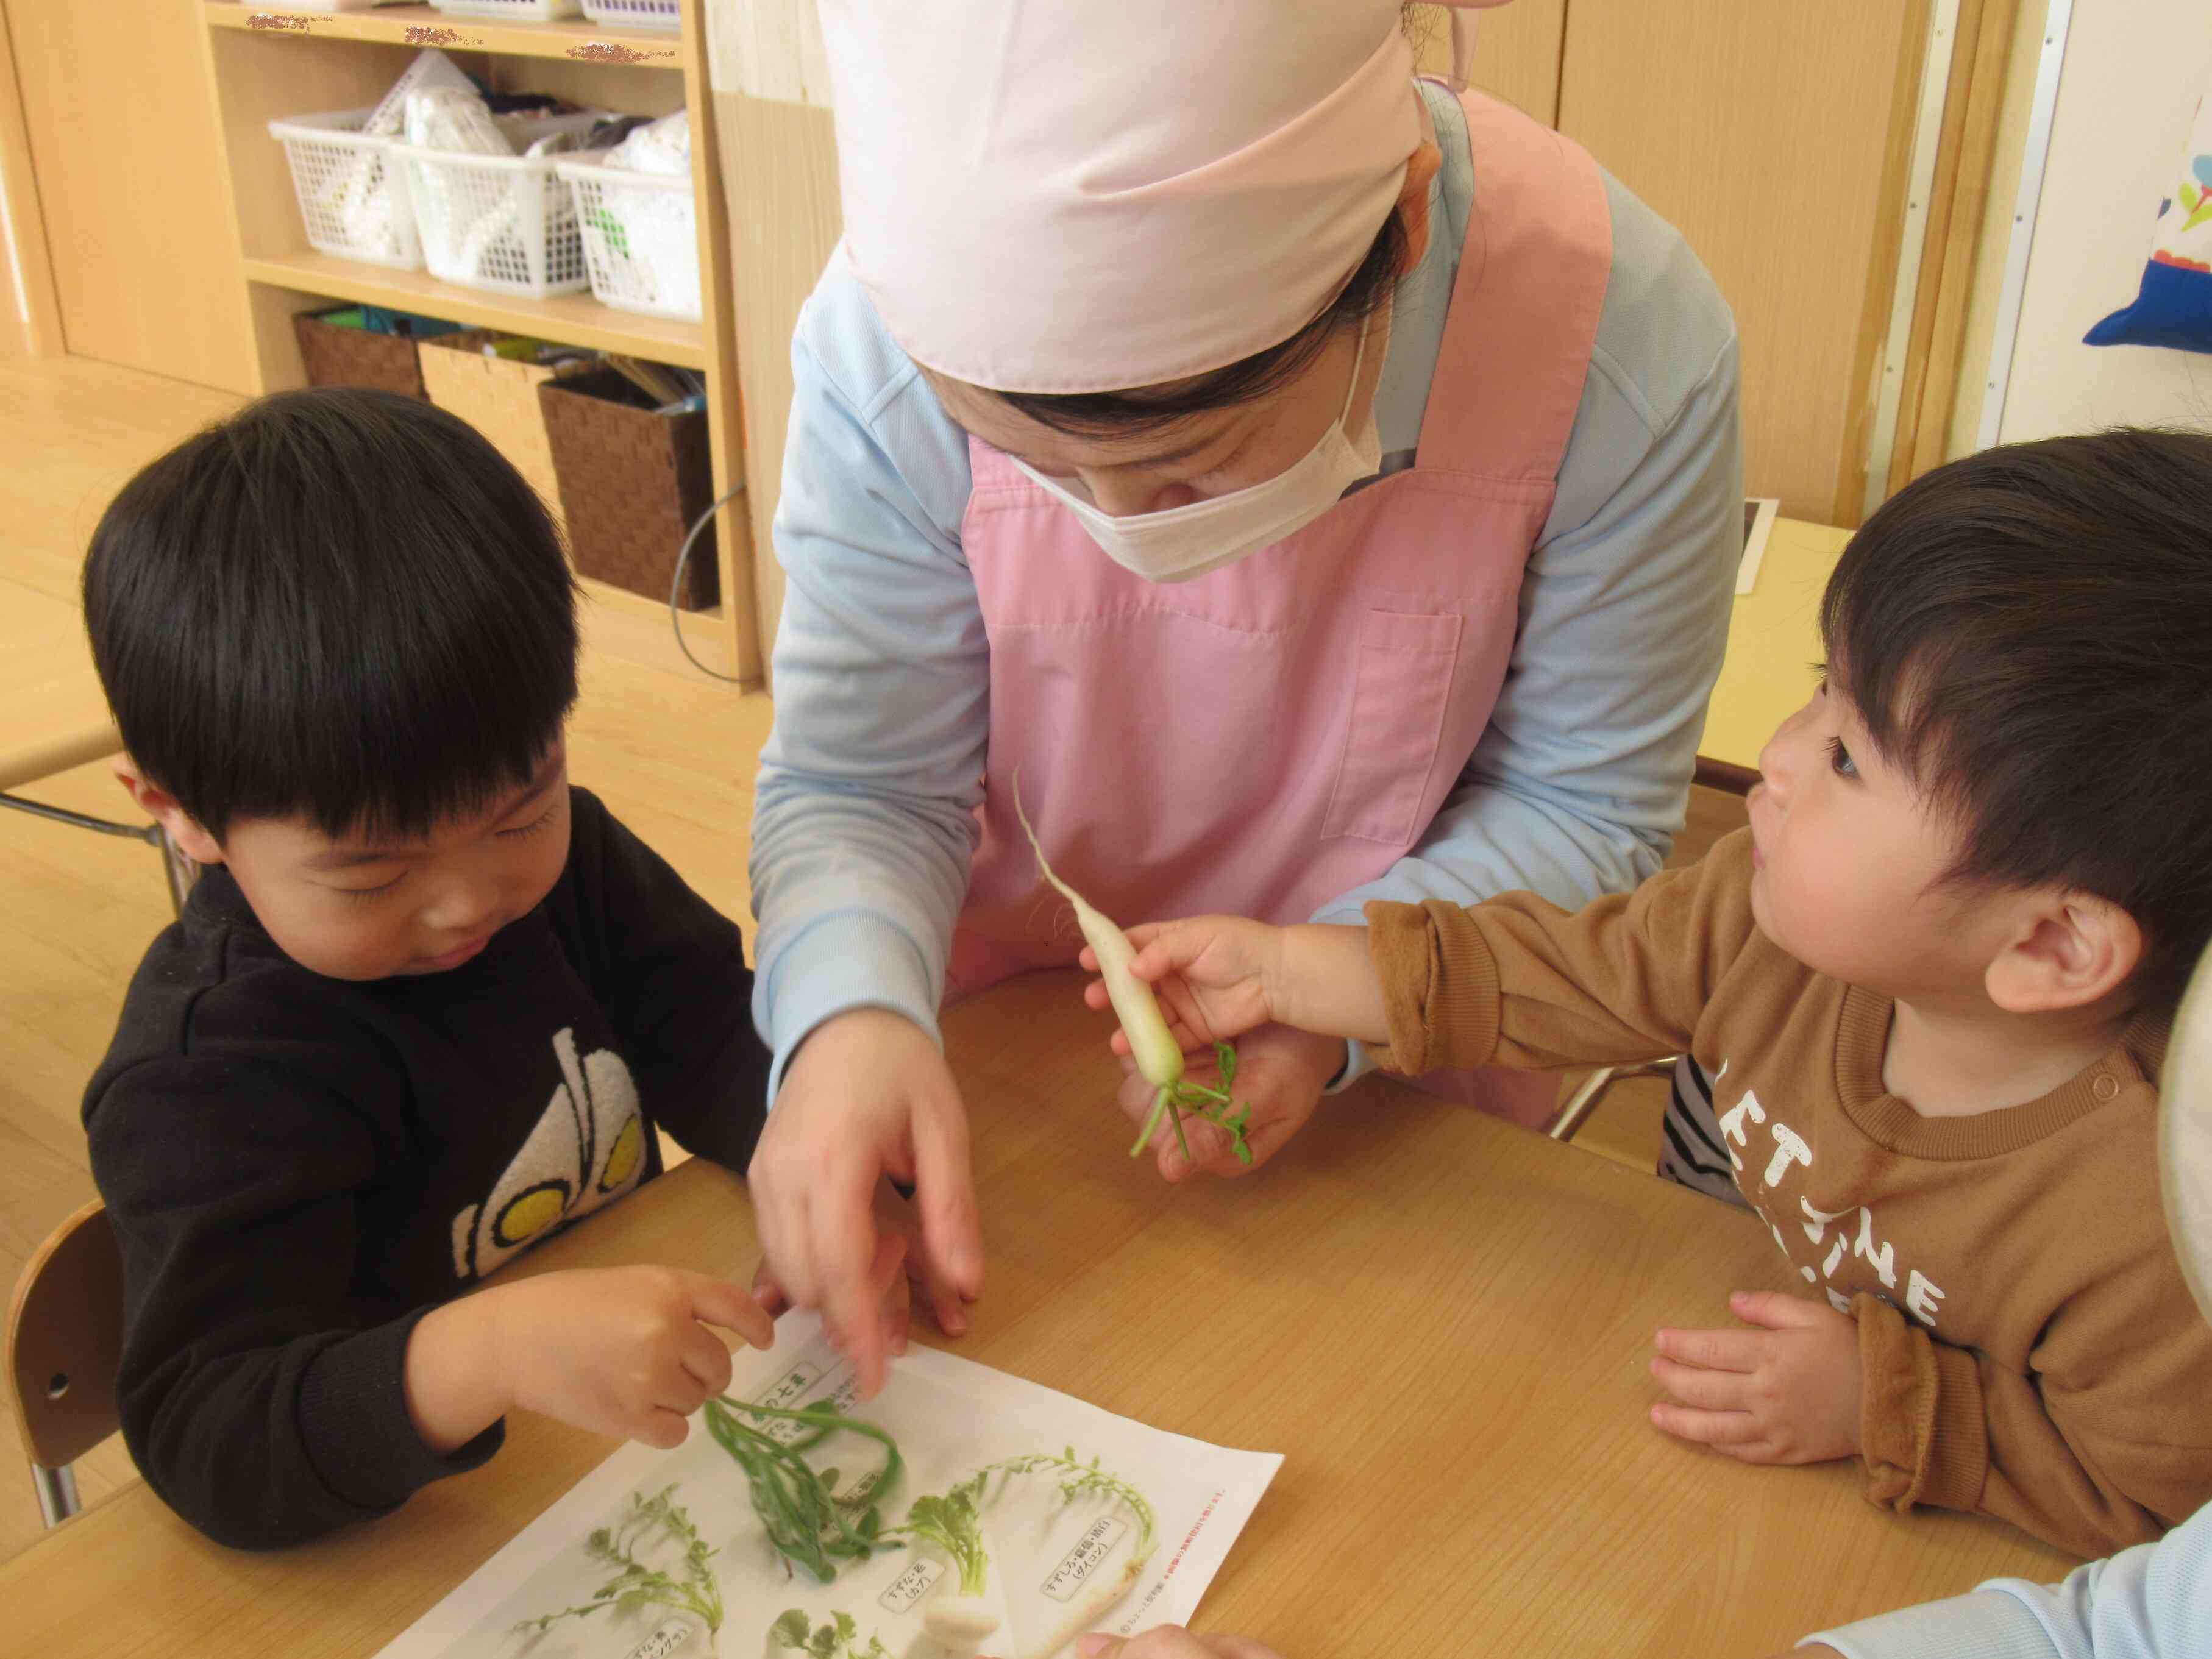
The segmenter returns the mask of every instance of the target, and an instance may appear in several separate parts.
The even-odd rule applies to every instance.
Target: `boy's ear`
[[[2076,890],[2066,890],[2036,903],[2024,913],[2021,929],[1985,971],[1985,988],[1993,1003],[2008,1012],[2021,1014],[2052,1012],[2093,1005],[2120,989],[2142,963],[2145,942],[2140,926],[2125,909],[2106,900]]]
[[[217,840],[186,812],[173,795],[150,781],[128,754],[118,757],[111,765],[114,775],[138,807],[162,827],[179,850],[200,865],[221,865],[223,861],[222,850]]]

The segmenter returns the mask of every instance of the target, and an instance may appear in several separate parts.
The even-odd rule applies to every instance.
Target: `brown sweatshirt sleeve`
[[[2167,1262],[2148,1261],[2142,1273],[2085,1292],[2052,1316],[2032,1372],[2024,1375],[1978,1352],[1942,1343],[1887,1303],[1864,1294],[1855,1298],[1863,1387],[1862,1445],[1869,1499],[1903,1512],[1916,1504],[1988,1513],[2086,1558],[2154,1540],[2212,1497],[2212,1335]]]
[[[1370,955],[1382,988],[1390,1039],[1389,1066],[1402,1073],[1498,1064],[1527,1069],[1640,1060],[1684,1051],[1716,983],[1755,933],[1749,905],[1750,845],[1747,831],[1726,838],[1696,866],[1662,872],[1626,895],[1608,896],[1571,913],[1528,893],[1510,894],[1466,909],[1433,899],[1418,906],[1376,901],[1366,907]]]

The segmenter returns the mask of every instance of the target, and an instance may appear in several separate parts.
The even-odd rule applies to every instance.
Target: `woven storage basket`
[[[646,396],[615,370],[596,370],[542,386],[538,392],[556,463],[572,557],[580,574],[665,602],[684,535],[714,498],[707,415],[702,410],[672,416],[655,415]],[[720,594],[714,534],[711,526],[694,545],[679,605],[697,611],[714,605]]]
[[[512,463],[542,498],[558,524],[562,515],[559,486],[538,392],[540,387],[581,365],[554,367],[483,356],[482,346],[504,337],[492,330],[465,330],[419,343],[422,377],[430,401],[471,424]]]
[[[309,386],[362,387],[394,392],[428,401],[415,337],[374,332],[362,328],[337,326],[323,319],[325,316],[360,308],[341,306],[323,313],[295,313],[293,322]]]

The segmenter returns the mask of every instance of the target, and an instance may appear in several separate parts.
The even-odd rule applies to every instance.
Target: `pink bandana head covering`
[[[894,337],[916,362],[968,382],[1001,390],[1065,393],[1144,386],[1224,366],[1284,340],[1316,316],[1360,262],[1394,204],[1422,131],[1398,0],[821,0],[820,15],[834,88],[847,256]]]

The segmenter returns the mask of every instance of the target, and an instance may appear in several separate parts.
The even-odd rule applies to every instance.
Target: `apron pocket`
[[[1322,830],[1324,838],[1354,838],[1398,845],[1410,844],[1417,834],[1448,705],[1464,620],[1458,613],[1407,613],[1372,608],[1366,612],[1361,625],[1349,715],[1338,771]]]

